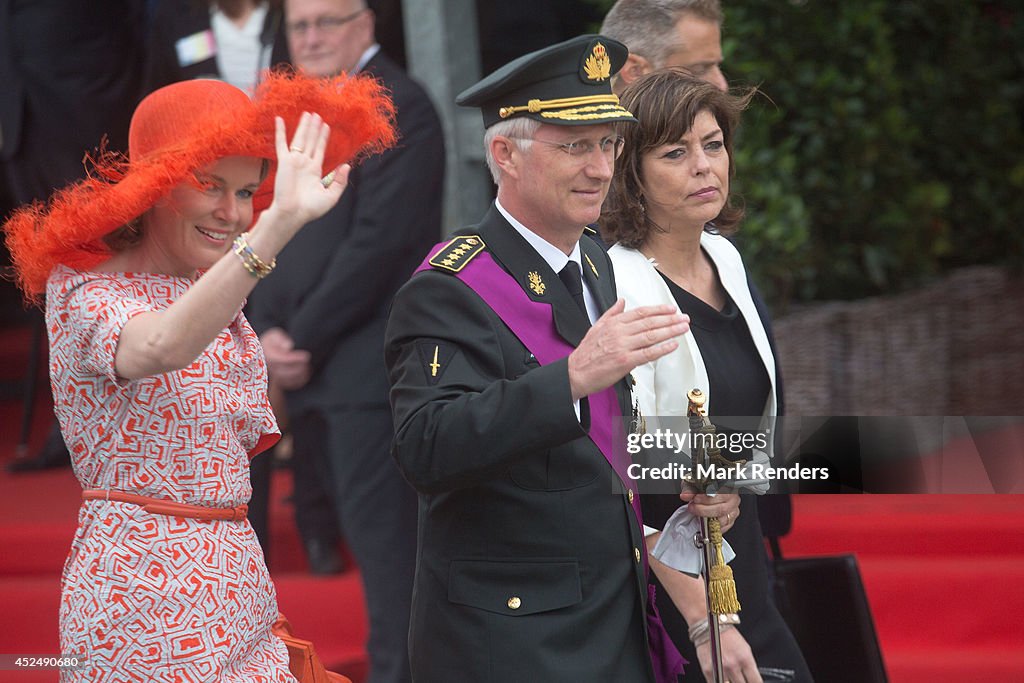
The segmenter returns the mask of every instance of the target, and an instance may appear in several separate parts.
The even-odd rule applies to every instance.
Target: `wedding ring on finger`
[[[325,188],[329,187],[334,181],[336,175],[335,171],[332,171],[322,178],[321,182]]]
[[[293,146],[289,148],[291,152],[301,153],[304,151],[302,147],[297,146]]]

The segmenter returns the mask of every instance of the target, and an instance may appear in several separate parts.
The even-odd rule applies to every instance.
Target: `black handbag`
[[[856,559],[853,555],[783,558],[776,538],[770,538],[775,576],[774,594],[778,608],[797,641],[815,681],[833,683],[889,683],[869,606]]]

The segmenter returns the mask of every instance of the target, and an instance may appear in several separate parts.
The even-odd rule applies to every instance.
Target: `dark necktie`
[[[586,307],[583,292],[583,286],[580,268],[576,262],[570,260],[566,265],[559,273],[559,277],[589,322],[589,317]]]

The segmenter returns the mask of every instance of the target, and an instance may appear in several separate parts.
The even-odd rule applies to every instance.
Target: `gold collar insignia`
[[[535,270],[528,273],[529,285],[530,289],[538,295],[543,295],[546,289],[546,286],[541,277]]]

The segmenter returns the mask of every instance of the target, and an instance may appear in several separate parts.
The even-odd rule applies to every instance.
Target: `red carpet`
[[[849,496],[797,496],[794,501],[794,531],[782,543],[787,557],[817,554],[856,553],[892,683],[946,683],[989,680],[1024,681],[1024,496],[969,495]],[[4,620],[0,642],[0,654],[57,654],[57,616],[60,572],[75,527],[80,489],[69,469],[13,476],[0,469],[0,605]],[[357,572],[326,580],[305,573],[291,509],[286,502],[290,484],[286,473],[278,472],[274,480],[272,526],[275,561],[271,564],[281,607],[301,637],[312,639],[328,666],[361,682],[365,677],[366,616]],[[21,412],[18,400],[0,401],[0,466],[12,460]],[[0,379],[17,377],[24,364],[11,358],[12,338],[0,332]],[[0,682],[30,683],[57,680],[55,670],[38,672],[0,671]],[[48,410],[44,395],[33,437],[36,448],[44,436]],[[822,613],[822,627],[842,615]]]
[[[890,679],[894,683],[953,683],[993,680],[1024,681],[1024,495],[911,495],[843,496],[806,495],[794,497],[794,529],[782,544],[785,556],[856,553]],[[823,626],[838,615],[823,614]]]

